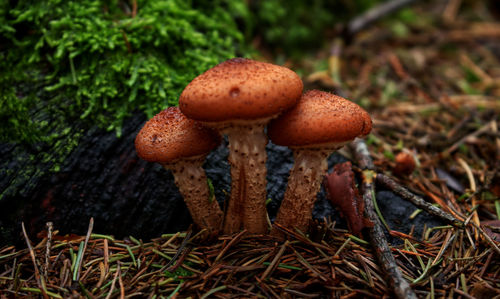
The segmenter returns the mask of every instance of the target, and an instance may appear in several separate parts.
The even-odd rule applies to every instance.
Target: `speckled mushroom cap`
[[[259,119],[275,115],[295,105],[302,92],[303,84],[299,76],[290,69],[276,65],[242,58],[234,58],[219,64],[200,75],[188,84],[180,96],[179,105],[181,111],[191,119],[206,122],[221,122],[241,119],[246,120]]]
[[[316,90],[312,90],[305,93],[299,101],[297,105],[277,118],[271,121],[268,127],[268,135],[272,142],[279,145],[290,146],[311,146],[319,144],[326,144],[333,143],[342,144],[351,140],[357,137],[366,135],[371,131],[372,125],[371,119],[368,113],[355,103],[336,95],[326,92]]]
[[[161,164],[165,164],[173,162],[178,159],[202,155],[209,152],[220,144],[221,139],[219,134],[213,130],[202,126],[194,120],[189,119],[183,115],[178,107],[169,107],[156,115],[145,124],[136,137],[135,142],[135,146],[138,156],[143,159],[150,162],[156,162]]]

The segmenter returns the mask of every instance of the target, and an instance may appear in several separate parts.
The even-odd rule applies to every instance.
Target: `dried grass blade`
[[[189,230],[185,236],[182,242],[174,256],[173,256],[164,268],[169,268],[177,259],[183,251],[188,242],[190,237],[192,233],[192,230]]]
[[[111,298],[111,296],[114,290],[116,281],[120,272],[120,264],[118,261],[117,271],[116,271],[113,279],[111,283],[111,287],[105,299],[107,299]]]
[[[240,241],[241,238],[245,235],[247,231],[245,230],[242,231],[236,235],[234,237],[220,252],[217,256],[215,260],[215,262],[219,261],[230,248],[235,244]]]
[[[283,243],[280,249],[267,268],[261,276],[260,278],[261,280],[265,280],[271,273],[276,267],[280,258],[281,258],[287,247],[289,243],[288,239],[285,243]]]
[[[324,281],[328,281],[328,278],[327,278],[310,264],[300,253],[293,248],[292,249],[294,253],[297,257],[300,264],[301,263],[303,265],[313,273],[317,275],[320,279]]]
[[[84,255],[93,229],[94,221],[93,217],[91,218],[90,219],[87,234],[83,243],[83,247],[81,253],[79,251],[79,255],[77,259],[77,263],[75,269],[76,269],[76,273],[74,274],[73,279],[74,281],[78,281],[80,277],[82,264]]]
[[[45,282],[41,276],[38,268],[34,251],[30,241],[26,232],[24,222],[21,223],[22,229],[22,231],[24,235],[33,264],[35,272],[35,275],[39,289],[44,298],[44,299],[48,299],[49,297],[45,288]]]
[[[456,233],[452,235],[452,230],[449,230],[441,247],[431,266],[433,266],[437,264],[451,243],[452,243],[456,236]]]

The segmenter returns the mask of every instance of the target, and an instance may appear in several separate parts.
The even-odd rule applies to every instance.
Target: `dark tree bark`
[[[0,193],[0,225],[3,241],[7,243],[22,241],[20,237],[20,222],[25,221],[29,235],[34,235],[43,229],[46,221],[53,221],[55,228],[64,233],[85,233],[90,217],[95,219],[95,232],[114,234],[118,236],[134,235],[143,238],[148,238],[187,227],[191,220],[180,195],[174,184],[172,175],[160,166],[140,160],[136,155],[134,145],[135,136],[146,120],[144,114],[137,113],[124,125],[122,138],[117,138],[115,133],[96,128],[89,129],[78,145],[65,160],[58,172],[50,171],[53,163],[30,159],[30,154],[37,156],[32,147],[19,144],[0,144]]]

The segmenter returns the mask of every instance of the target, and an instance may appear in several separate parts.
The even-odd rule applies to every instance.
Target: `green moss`
[[[54,114],[62,116],[61,125],[69,119],[82,119],[121,134],[122,121],[137,109],[144,111],[150,117],[168,105],[176,105],[178,96],[183,87],[195,76],[219,62],[236,55],[236,50],[243,39],[232,18],[233,10],[241,10],[241,3],[232,1],[220,1],[204,7],[198,7],[190,1],[173,0],[153,1],[137,1],[137,14],[133,16],[126,1],[102,1],[96,0],[74,1],[46,0],[42,1],[3,1],[0,5],[0,32],[2,44],[0,51],[0,84],[2,88],[0,118],[4,124],[0,130],[0,141],[51,142],[70,133],[63,130],[52,130],[60,124],[53,124]],[[31,116],[36,109],[42,109],[51,114],[47,120],[43,115],[33,120]],[[36,86],[26,93],[25,85]]]

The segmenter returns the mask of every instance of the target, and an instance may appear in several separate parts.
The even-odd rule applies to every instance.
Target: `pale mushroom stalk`
[[[210,198],[210,192],[205,172],[202,166],[205,159],[205,155],[180,160],[175,163],[163,164],[164,168],[171,170],[174,177],[174,181],[183,197],[194,223],[200,227],[208,230],[211,235],[215,234],[220,230],[223,214],[215,198]]]
[[[239,230],[242,225],[250,232],[255,233],[265,233],[267,230],[267,215],[265,203],[266,199],[266,164],[267,154],[265,148],[268,141],[264,131],[266,120],[264,124],[241,126],[230,126],[220,131],[228,136],[229,144],[229,155],[228,159],[231,166],[231,194],[224,222],[223,232],[227,233],[231,233]]]
[[[332,151],[313,149],[297,149],[293,151],[295,163],[290,172],[287,188],[283,200],[276,218],[275,222],[287,228],[295,227],[304,233],[307,229],[312,217],[312,212],[316,198],[321,186],[321,180],[327,170],[327,158]]]

